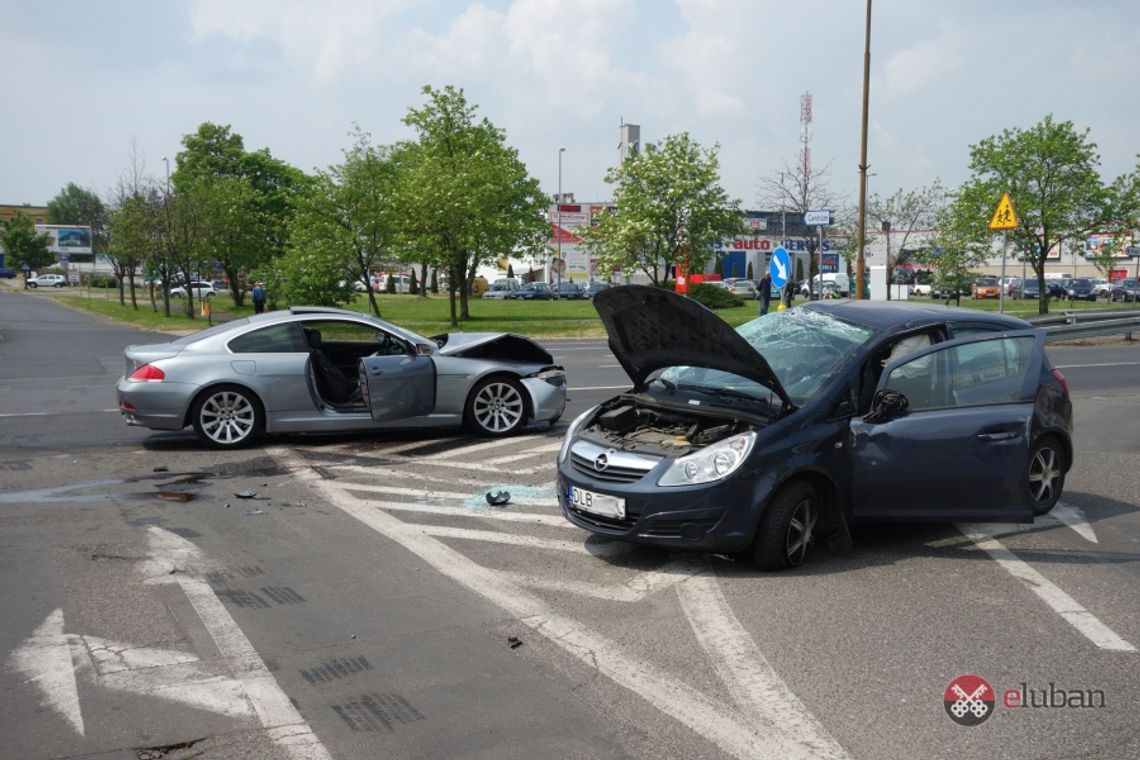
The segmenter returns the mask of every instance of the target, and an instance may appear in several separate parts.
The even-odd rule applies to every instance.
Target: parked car
[[[48,273],[29,278],[27,284],[29,288],[50,287],[61,288],[67,286],[67,280],[63,274],[52,274]]]
[[[731,278],[724,281],[729,291],[735,295],[747,299],[754,299],[758,298],[757,286],[753,280],[745,278]]]
[[[903,302],[821,301],[759,317],[734,330],[702,305],[664,290],[626,285],[600,293],[593,301],[608,334],[610,348],[632,381],[632,388],[584,412],[569,425],[558,455],[558,498],[565,518],[596,535],[671,548],[748,556],[761,569],[777,569],[799,565],[817,538],[847,539],[847,526],[858,521],[909,520],[1027,522],[1056,505],[1072,460],[1072,407],[1065,381],[1045,357],[1043,332],[1005,315]]]
[[[972,291],[972,282],[969,277],[964,276],[958,279],[948,278],[941,279],[932,286],[932,298],[938,298],[945,299],[954,298],[960,295],[969,295]]]
[[[1106,278],[1091,278],[1093,298],[1095,300],[1101,297],[1108,298],[1112,288],[1112,284]]]
[[[546,282],[531,282],[522,286],[512,297],[518,300],[551,300],[554,294],[552,288]]]
[[[850,281],[846,274],[836,273],[823,273],[822,280],[826,286],[830,285],[832,290],[839,296],[846,297],[850,295],[851,290]],[[799,290],[800,294],[806,297],[809,295],[809,283],[805,282],[800,285]],[[820,275],[816,274],[811,281],[811,290],[819,290],[816,286],[820,279]]]
[[[913,285],[912,294],[916,297],[930,297],[934,296],[932,284],[928,281],[919,283],[917,282]]]
[[[8,279],[15,278],[17,274],[16,270],[6,267],[0,267],[0,278]]]
[[[587,299],[591,299],[597,294],[607,289],[612,286],[602,282],[596,281],[589,284],[585,290],[585,296]]]
[[[1075,300],[1083,300],[1096,301],[1096,296],[1093,291],[1093,284],[1090,279],[1084,278],[1070,278],[1062,281],[1063,297],[1070,301]]]
[[[1063,284],[1064,280],[1062,279],[1053,279],[1047,278],[1045,281],[1046,292],[1049,299],[1061,299],[1065,297],[1065,292]]]
[[[976,279],[972,286],[972,298],[979,299],[1000,298],[1001,292],[1001,286],[998,278],[986,277]]]
[[[1010,294],[1010,288],[1014,281],[1020,278],[1016,277],[1009,276],[1002,278],[1000,278],[999,283],[1002,293],[1008,297]]]
[[[556,298],[570,300],[584,298],[581,286],[575,283],[566,281],[557,284],[554,291]]]
[[[214,289],[212,282],[192,282],[187,285],[176,286],[169,291],[172,298],[186,298],[188,295],[188,291],[193,294],[194,298],[199,300],[212,298],[218,295],[218,291]]]
[[[1019,278],[1010,286],[1010,297],[1016,299],[1026,299],[1037,300],[1039,297],[1039,283],[1035,277],[1023,279]]]
[[[1140,282],[1135,279],[1122,279],[1115,282],[1109,296],[1110,302],[1123,301],[1130,302],[1134,302],[1140,299]]]
[[[513,278],[501,278],[490,284],[487,290],[483,292],[481,298],[491,300],[503,300],[512,297],[518,290],[520,286],[518,280]]]
[[[463,425],[483,435],[500,436],[516,433],[533,421],[557,421],[566,403],[565,373],[545,349],[525,337],[504,333],[458,333],[428,338],[367,315],[339,309],[295,307],[225,323],[167,343],[127,347],[126,372],[117,384],[119,407],[127,423],[157,430],[179,430],[190,424],[206,446],[227,449],[248,445],[264,433],[367,431],[392,428],[422,429]]]

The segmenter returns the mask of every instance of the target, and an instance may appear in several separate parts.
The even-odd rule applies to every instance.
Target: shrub
[[[711,309],[731,308],[742,305],[742,299],[725,289],[702,283],[689,286],[689,297]]]

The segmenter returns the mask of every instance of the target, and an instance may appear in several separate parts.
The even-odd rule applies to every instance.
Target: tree
[[[1019,219],[1019,227],[1008,232],[1009,243],[1032,267],[1037,277],[1040,291],[1039,313],[1048,313],[1048,295],[1044,281],[1046,258],[1067,239],[1081,238],[1112,223],[1111,194],[1101,181],[1098,171],[1099,160],[1095,144],[1088,140],[1088,130],[1077,132],[1071,121],[1057,122],[1047,115],[1042,122],[1026,130],[1015,128],[985,139],[970,148],[971,179],[963,186],[961,197],[974,200],[974,204],[956,203],[952,207],[963,216],[954,220],[955,225],[984,231],[1003,192],[1009,192]]]
[[[152,184],[145,177],[145,167],[134,137],[130,142],[127,167],[120,175],[110,200],[110,208],[107,213],[107,229],[108,243],[105,255],[112,265],[118,283],[119,303],[125,305],[125,286],[129,287],[132,308],[137,309],[136,272],[150,254],[157,249],[157,215],[150,199],[157,197]],[[156,310],[153,287],[150,292],[152,309]]]
[[[990,252],[992,237],[985,225],[978,225],[972,214],[982,200],[986,191],[978,186],[961,189],[951,203],[936,214],[935,225],[938,231],[932,241],[932,245],[919,251],[914,258],[934,271],[933,285],[937,288],[946,288],[955,293],[956,303],[960,304],[960,285],[971,277],[972,270],[984,264]]]
[[[758,200],[762,207],[773,210],[780,210],[785,220],[801,221],[806,211],[824,209],[837,210],[837,199],[828,185],[829,168],[825,166],[817,168],[811,165],[810,149],[805,142],[800,151],[794,166],[784,162],[783,169],[760,181]],[[818,239],[809,229],[807,234],[799,238],[808,254],[809,266],[808,279],[816,274]],[[829,232],[843,229],[833,213],[833,223]],[[805,229],[797,224],[792,229]],[[802,279],[802,273],[797,272],[797,279]],[[783,228],[780,237],[786,236]]]
[[[599,223],[582,234],[588,247],[598,255],[600,268],[608,274],[618,269],[640,269],[657,286],[664,285],[673,267],[702,272],[716,242],[742,231],[740,201],[729,197],[720,185],[718,146],[705,150],[685,132],[668,136],[659,144],[648,144],[643,152],[608,170],[605,178],[607,183],[615,185],[615,202],[618,212],[602,214]]]
[[[196,191],[200,202],[206,210],[202,218],[202,240],[209,250],[210,264],[220,265],[230,283],[232,297],[236,306],[244,304],[245,288],[251,272],[263,269],[284,252],[288,239],[288,226],[293,214],[292,196],[308,188],[308,180],[302,172],[271,155],[268,150],[246,151],[242,137],[232,132],[230,126],[203,122],[195,133],[182,136],[183,149],[176,157],[177,167],[171,178],[176,194]]]
[[[33,220],[18,211],[9,221],[5,222],[0,238],[0,245],[12,261],[20,267],[26,266],[34,270],[49,266],[54,262],[54,256],[49,249],[50,238],[47,234],[36,233]],[[27,279],[25,274],[25,284]]]
[[[354,295],[354,283],[359,282],[367,289],[370,308],[373,314],[380,316],[380,308],[370,281],[370,274],[379,269],[389,255],[397,235],[394,224],[398,200],[396,194],[396,163],[392,147],[372,145],[369,135],[356,128],[354,146],[344,151],[344,162],[316,175],[307,193],[295,196],[295,215],[289,253],[294,269],[300,259],[323,269],[305,278],[305,285],[298,290],[291,282],[283,284],[291,302],[323,305],[349,302]],[[321,283],[329,288],[328,293],[315,293],[314,287]]]
[[[468,103],[462,90],[447,85],[440,91],[426,85],[422,91],[428,102],[421,108],[410,108],[403,122],[414,129],[418,139],[401,146],[399,220],[402,251],[435,252],[430,263],[447,271],[451,325],[469,319],[468,294],[479,266],[496,260],[506,252],[538,252],[550,234],[542,215],[548,201],[535,178],[530,177],[516,150],[507,145],[505,133],[485,118],[476,119],[477,106]]]
[[[898,260],[915,231],[934,229],[937,215],[943,204],[946,192],[940,181],[936,178],[931,185],[908,191],[901,188],[886,199],[873,194],[867,203],[867,218],[875,228],[889,235],[888,254],[885,262],[887,278],[887,299],[891,297],[890,288],[893,282],[893,271]]]

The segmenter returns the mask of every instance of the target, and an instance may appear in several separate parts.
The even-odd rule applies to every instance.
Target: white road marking
[[[511,444],[517,444],[545,438],[545,436],[535,435],[511,437],[456,448],[446,452],[418,457],[414,457],[415,461],[434,461],[444,459],[450,459],[465,455]]]
[[[369,501],[377,507],[389,511],[398,511],[466,518],[487,519],[509,522],[516,522],[564,528],[578,529],[566,520],[560,515],[547,515],[527,512],[466,508],[406,502],[380,501]],[[346,486],[344,490],[353,491],[362,490],[355,486]]]
[[[445,484],[450,486],[463,485],[457,482],[456,476],[448,477],[439,477],[424,473],[407,471],[390,467],[386,467],[383,471],[384,476],[393,480],[403,478],[414,480]],[[319,467],[324,470],[375,476],[378,472],[376,468],[371,466],[335,464],[320,464]],[[511,470],[513,475],[518,470]]]
[[[958,525],[959,529],[979,547],[985,551],[1001,566],[1035,593],[1052,609],[1098,647],[1107,650],[1136,652],[1136,648],[1109,628],[1068,594],[1018,557],[991,535],[989,525],[965,523]]]
[[[37,416],[47,416],[49,412],[24,412],[22,413],[0,413],[0,418],[30,417]]]
[[[765,736],[766,745],[758,750],[756,757],[832,759],[847,758],[847,753],[815,718],[774,670],[729,606],[714,575],[707,573],[691,577],[675,587],[683,609],[701,646],[705,651],[716,673],[745,715],[756,721],[758,730]]]
[[[1071,528],[1083,538],[1092,543],[1099,543],[1097,538],[1091,526],[1088,522],[1082,510],[1064,502],[1058,502],[1047,516],[1052,519]]]
[[[502,464],[491,464],[487,462],[475,463],[456,462],[448,460],[438,460],[431,463],[430,467],[444,467],[468,471],[489,473],[497,475],[504,475]],[[542,464],[523,468],[511,467],[509,475],[533,474],[543,470],[550,470],[556,466],[552,459]],[[375,468],[365,468],[361,471],[377,475]],[[529,458],[537,455],[528,454],[521,459]],[[416,461],[409,459],[410,463]],[[351,467],[346,465],[345,469]]]
[[[385,486],[359,483],[337,482],[337,486],[357,491],[388,494],[404,496],[410,496],[426,500],[452,500],[463,501],[471,497],[472,493],[453,492],[393,486]],[[552,491],[550,498],[535,498],[524,496],[512,496],[511,504],[533,506],[558,507],[558,502]],[[475,514],[469,509],[460,509],[467,515]]]
[[[1108,367],[1131,366],[1140,365],[1140,362],[1110,362],[1106,363],[1095,363],[1083,364],[1061,365],[1055,365],[1055,368],[1060,370],[1064,369],[1085,368],[1099,368]]]
[[[178,583],[227,663],[233,676],[243,689],[261,725],[268,729],[283,729],[267,733],[294,760],[331,760],[330,756],[314,733],[278,685],[253,646],[206,581],[185,571],[204,564],[204,558],[194,544],[156,526],[150,526],[148,533],[152,550],[143,572],[166,563],[173,564],[177,572],[149,579],[153,582]]]
[[[43,623],[18,647],[11,654],[9,660],[13,668],[26,678],[28,682],[34,682],[44,697],[44,703],[62,716],[80,736],[85,736],[85,728],[79,701],[77,684],[69,640],[64,631],[64,618],[62,609],[57,609],[46,617]]]
[[[699,573],[704,572],[704,568],[689,561],[672,561],[658,570],[639,573],[624,584],[601,586],[596,583],[544,578],[527,573],[503,572],[504,576],[523,586],[530,588],[563,593],[568,593],[616,602],[635,603],[655,593],[678,584]]]
[[[584,626],[581,622],[561,615],[537,597],[498,573],[484,568],[440,541],[409,525],[321,478],[289,451],[281,457],[298,477],[317,491],[330,503],[379,533],[399,543],[443,574],[499,607],[523,624],[619,685],[644,699],[659,710],[708,740],[728,754],[744,760],[754,759],[769,739],[747,721],[736,717],[734,710],[649,663],[627,655],[620,647]],[[807,760],[813,756],[806,752],[786,756],[790,760]]]
[[[527,459],[539,455],[553,453],[559,451],[561,447],[561,441],[542,446],[535,447],[526,451],[519,453],[486,460],[482,463],[485,465],[497,466]]]
[[[512,545],[545,550],[585,554],[603,558],[610,558],[628,553],[635,548],[632,544],[615,541],[604,543],[585,543],[581,541],[542,538],[524,535],[472,529],[418,524],[414,525],[409,524],[407,529],[435,537],[460,539]]]
[[[586,391],[605,390],[627,390],[631,387],[628,383],[623,385],[605,386],[594,386],[572,387],[567,388],[568,392]]]

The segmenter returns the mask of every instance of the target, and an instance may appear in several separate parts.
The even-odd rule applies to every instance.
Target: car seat
[[[309,352],[318,391],[325,400],[333,404],[346,404],[359,397],[359,392],[355,383],[346,376],[341,369],[334,364],[321,349],[322,339],[320,331],[314,328],[305,328],[304,331],[310,348]]]

